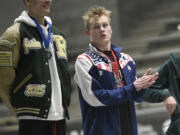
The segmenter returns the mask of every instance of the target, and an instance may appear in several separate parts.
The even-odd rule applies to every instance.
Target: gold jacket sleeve
[[[20,53],[19,55],[20,49],[20,36],[19,29],[20,25],[18,22],[7,29],[4,34],[0,37],[0,97],[2,100],[8,107],[13,113],[15,113],[14,109],[11,105],[10,102],[10,98],[9,91],[11,86],[14,81],[15,77],[15,69],[17,68],[18,60],[19,62]]]

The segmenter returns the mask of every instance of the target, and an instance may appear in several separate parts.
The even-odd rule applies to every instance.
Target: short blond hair
[[[100,17],[104,15],[108,17],[109,19],[109,23],[111,20],[110,15],[111,17],[111,11],[103,7],[99,6],[95,6],[90,8],[89,9],[82,17],[84,21],[85,28],[88,29],[89,29],[90,24],[90,20],[93,18],[95,18]]]

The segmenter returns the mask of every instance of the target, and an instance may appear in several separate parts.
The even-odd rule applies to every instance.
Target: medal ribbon
[[[122,79],[122,75],[120,70],[120,66],[119,65],[115,54],[111,48],[111,52],[113,56],[114,60],[114,62],[109,58],[110,57],[106,55],[103,51],[99,50],[101,52],[110,60],[113,70],[115,74],[115,78],[118,79],[119,79],[119,81],[115,83],[117,83],[117,86],[123,86],[124,84],[123,80]]]
[[[47,50],[49,48],[51,37],[51,25],[47,20],[47,22],[49,26],[48,34],[48,38],[47,40],[40,25],[35,18],[31,17],[32,19],[35,23],[37,27],[43,41],[46,48]]]
[[[115,54],[111,48],[111,52],[113,56],[114,60],[114,62],[108,57],[110,56],[108,56],[104,53],[102,52],[104,51],[98,50],[101,52],[110,60],[113,70],[117,78],[120,78],[119,72],[118,71],[120,68],[116,57]]]
[[[118,65],[117,59],[115,55],[115,54],[111,48],[111,50],[112,54],[114,58],[115,62],[113,62],[111,61],[112,66],[117,78],[121,78],[120,77],[118,70],[120,70],[119,63]]]

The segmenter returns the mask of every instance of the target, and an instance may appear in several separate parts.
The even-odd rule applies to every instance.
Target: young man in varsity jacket
[[[89,37],[91,42],[90,42],[88,51],[78,56],[75,65],[75,74],[74,78],[78,86],[80,104],[82,113],[83,129],[84,135],[137,135],[137,125],[135,113],[134,101],[139,102],[143,100],[144,94],[144,88],[146,88],[153,84],[158,77],[158,73],[151,74],[151,68],[140,78],[136,79],[136,69],[135,64],[131,57],[127,54],[121,52],[122,49],[111,44],[111,39],[112,29],[110,23],[110,14],[111,12],[103,7],[93,7],[88,10],[83,17],[85,23],[86,33]]]
[[[70,90],[71,92],[70,75],[68,70],[66,48],[66,41],[63,35],[53,26],[50,18],[46,16],[50,11],[52,0],[24,0],[27,10],[22,12],[20,16],[15,21],[14,25],[13,25],[7,29],[0,39],[0,97],[16,114],[19,121],[19,135],[66,135],[66,118],[69,118],[68,111],[68,107],[70,103]]]

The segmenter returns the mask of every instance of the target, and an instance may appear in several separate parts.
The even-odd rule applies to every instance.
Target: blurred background
[[[159,67],[168,57],[169,53],[180,53],[180,34],[177,30],[177,26],[180,21],[180,0],[106,0],[54,0],[53,3],[51,12],[49,15],[52,19],[55,26],[66,36],[68,45],[68,56],[70,68],[72,76],[72,85],[73,89],[71,98],[70,115],[71,119],[67,123],[68,135],[82,135],[81,124],[81,115],[77,91],[73,78],[74,70],[74,63],[77,55],[88,49],[89,40],[85,33],[83,22],[81,17],[88,8],[95,5],[103,6],[112,11],[112,25],[113,31],[112,44],[123,47],[123,52],[130,54],[135,61],[137,66],[137,76],[142,75],[150,66],[155,72]],[[139,135],[163,135],[163,131],[168,127],[169,118],[163,103],[153,104],[143,102],[136,105]],[[0,15],[0,35],[5,31],[8,26],[12,25],[14,20],[25,8],[22,0],[1,0],[0,7],[1,10]],[[0,135],[17,135],[18,123],[16,119],[8,110],[4,104],[0,100]]]

